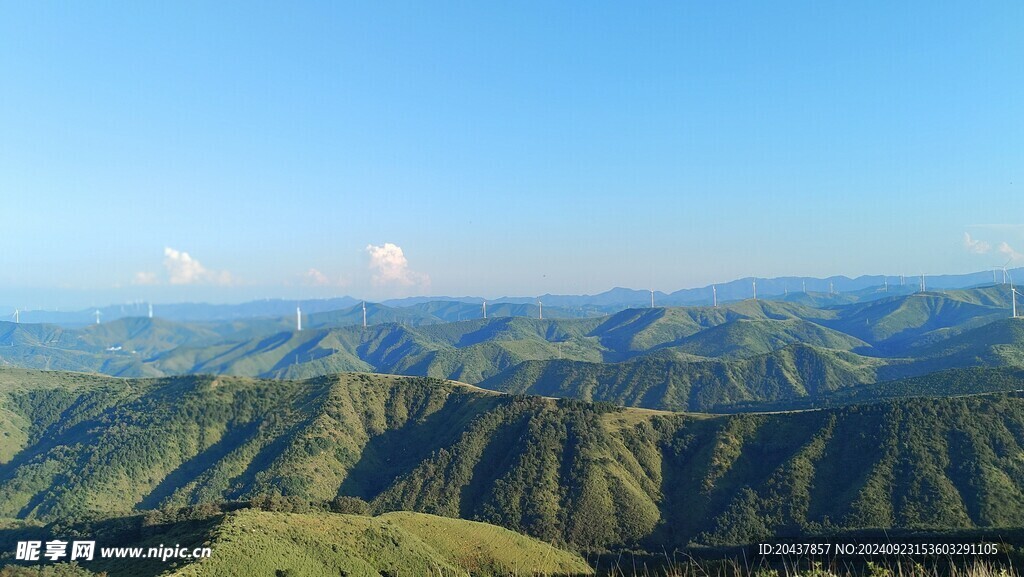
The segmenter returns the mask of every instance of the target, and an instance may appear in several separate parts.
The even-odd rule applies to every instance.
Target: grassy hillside
[[[201,560],[99,559],[82,564],[83,572],[105,572],[113,577],[260,575],[379,577],[383,575],[419,575],[496,577],[532,574],[585,576],[594,573],[583,559],[574,554],[493,525],[408,512],[397,512],[374,517],[318,511],[297,512],[274,512],[245,508],[221,514],[211,507],[205,514],[201,509],[177,513],[107,519],[68,526],[28,527],[0,532],[0,544],[5,552],[14,550],[16,540],[47,539],[53,534],[71,532],[89,535],[101,547],[158,547],[164,545],[180,545],[191,551],[198,547],[209,547],[211,556]]]
[[[798,319],[749,319],[743,318],[715,326],[683,339],[678,346],[673,346],[672,350],[703,357],[748,357],[769,353],[793,344],[798,344],[844,351],[866,348],[868,344],[858,339],[811,322]]]
[[[915,356],[934,360],[936,365],[966,366],[972,364],[994,366],[1001,365],[1024,366],[1024,319],[1001,318],[993,322],[951,337],[941,342],[918,347]]]
[[[74,332],[77,348],[94,352],[108,351],[112,349],[140,355],[145,358],[187,344],[191,345],[216,342],[222,338],[222,333],[212,328],[201,325],[177,323],[157,318],[129,317],[105,323],[90,325]]]
[[[347,575],[353,577],[377,577],[384,575],[506,576],[541,573],[586,576],[593,572],[580,557],[502,528],[480,523],[413,513],[392,513],[376,517],[324,514],[271,513],[257,511],[244,511],[228,515],[216,530],[210,545],[217,555],[167,575],[196,577],[235,574],[273,575],[275,571],[288,571],[297,576]]]
[[[708,329],[742,319],[762,320],[767,319],[814,319],[830,317],[832,313],[785,302],[748,300],[731,303],[718,307],[688,307],[666,308],[629,309],[610,316],[592,331],[591,335],[598,337],[602,345],[614,353],[607,360],[620,360],[657,349],[682,345],[686,339]]]
[[[709,360],[681,361],[672,354],[650,355],[619,363],[595,363],[568,361],[540,361],[526,362],[479,383],[481,387],[504,392],[611,402],[620,405],[670,410],[707,411],[734,404],[823,398],[840,389],[875,382],[878,369],[886,366],[884,361],[844,352],[793,344],[783,349],[749,358],[727,361]]]
[[[156,375],[200,373],[279,378],[306,378],[346,371],[362,371],[451,378],[475,382],[527,360],[563,357],[598,361],[603,357],[598,340],[585,335],[597,323],[589,320],[543,320],[507,317],[414,327],[395,324],[279,332],[236,342],[226,342],[200,347],[181,347],[151,360],[147,365]]]
[[[805,412],[707,417],[617,409],[608,405],[500,395],[439,380],[350,374],[302,381],[270,381],[225,377],[131,380],[7,370],[0,372],[0,424],[5,442],[0,473],[0,516],[48,520],[137,509],[281,496],[325,503],[341,495],[362,498],[375,511],[409,510],[488,522],[554,542],[592,550],[614,546],[673,547],[691,542],[717,545],[762,540],[801,533],[881,527],[946,529],[1024,525],[1024,400],[1015,394],[900,401]]]
[[[1024,369],[1004,367],[970,367],[939,371],[925,375],[871,384],[860,387],[839,391],[826,401],[832,404],[847,404],[873,402],[885,399],[893,399],[923,396],[941,397],[980,394],[996,392],[1008,392],[1024,390]]]
[[[838,309],[836,318],[822,321],[826,326],[860,339],[883,351],[900,354],[917,341],[931,341],[1002,318],[1009,316],[1010,310],[1007,290],[997,286],[969,290],[951,291],[942,293],[928,292],[885,298]]]

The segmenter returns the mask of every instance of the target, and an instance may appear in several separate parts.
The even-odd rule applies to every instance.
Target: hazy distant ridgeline
[[[752,295],[752,281],[756,280],[760,297],[818,306],[853,303],[915,292],[919,286],[917,277],[906,277],[902,286],[898,275],[868,275],[855,278],[836,276],[825,278],[807,277],[743,278],[715,285],[720,303],[749,299]],[[307,314],[334,313],[347,310],[350,324],[361,324],[360,299],[346,296],[337,298],[296,300],[264,299],[237,304],[176,303],[155,305],[157,317],[180,322],[219,322],[256,319],[293,318],[297,304]],[[488,316],[538,316],[538,301],[543,302],[550,318],[569,318],[610,314],[626,309],[650,306],[651,293],[647,290],[616,288],[594,295],[542,295],[535,297],[502,297],[488,302]],[[410,309],[401,314],[407,322],[419,317],[434,322],[450,322],[475,318],[481,314],[482,298],[433,296],[392,299],[378,303],[387,309]],[[28,309],[9,303],[6,309],[20,308],[22,322],[81,326],[94,323],[96,309],[107,322],[122,318],[147,316],[150,303],[138,302],[72,311],[52,311],[39,307]],[[699,306],[713,304],[712,286],[679,290],[669,293],[655,291],[656,306]],[[933,290],[948,290],[979,286],[996,281],[989,271],[956,275],[926,275],[927,287]],[[395,319],[376,318],[372,322],[399,322]],[[1010,276],[1021,275],[1024,269],[1011,269]],[[371,303],[367,303],[368,313],[372,315]]]
[[[278,495],[324,501],[344,494],[367,500],[374,511],[411,510],[490,522],[545,539],[587,548],[626,545],[650,547],[750,542],[798,532],[875,527],[988,527],[1024,524],[1024,467],[1018,457],[1024,449],[1024,399],[1014,395],[911,400],[807,412],[698,418],[621,409],[577,401],[505,396],[431,379],[352,374],[301,381],[273,381],[228,377],[186,377],[140,381],[5,369],[0,374],[0,516],[51,519],[80,515]]]
[[[163,319],[131,318],[69,330],[52,325],[0,323],[0,365],[103,373],[119,376],[157,376],[201,373],[282,378],[300,378],[354,371],[452,378],[501,391],[602,400],[632,406],[674,410],[717,411],[768,403],[775,407],[825,405],[843,389],[964,367],[1024,367],[1024,335],[1018,322],[1009,318],[1008,291],[1002,285],[974,289],[890,296],[862,302],[821,307],[787,301],[747,300],[710,307],[631,308],[602,318],[540,318],[501,316],[443,323],[432,314],[459,310],[459,303],[417,303],[403,309],[367,304],[368,327],[362,327],[362,306],[308,315],[302,331],[296,331],[291,318],[205,323],[175,323]],[[941,381],[934,379],[934,394],[946,394]],[[1008,388],[1004,378],[996,388]]]

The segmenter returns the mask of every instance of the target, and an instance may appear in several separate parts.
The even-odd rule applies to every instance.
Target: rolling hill
[[[103,373],[123,377],[216,374],[266,378],[298,379],[355,371],[455,379],[505,391],[518,391],[601,400],[657,409],[731,411],[740,406],[756,409],[756,404],[792,400],[795,407],[817,402],[838,389],[920,376],[937,371],[978,366],[1015,367],[1024,363],[1024,332],[1010,330],[1004,286],[992,286],[966,290],[902,294],[820,308],[792,302],[749,300],[708,307],[631,308],[606,317],[541,319],[512,316],[445,322],[438,318],[473,303],[421,302],[402,308],[368,305],[368,317],[398,321],[361,327],[362,306],[308,315],[305,331],[296,331],[285,318],[205,324],[174,323],[160,319],[130,318],[71,330],[49,325],[0,323],[0,365]]]
[[[678,360],[671,354],[650,355],[618,363],[594,363],[570,361],[536,361],[526,362],[479,383],[481,387],[504,392],[611,402],[623,406],[682,411],[720,411],[737,404],[755,407],[760,403],[825,399],[836,390],[876,382],[878,369],[886,366],[884,361],[844,352],[799,345],[793,345],[773,352],[738,360]]]
[[[366,500],[375,513],[404,510],[482,521],[585,550],[624,546],[658,550],[692,543],[735,544],[822,531],[885,527],[951,529],[1024,524],[1024,399],[1015,394],[913,399],[802,412],[707,417],[622,409],[578,401],[501,395],[441,380],[350,374],[300,381],[193,376],[151,380],[127,380],[58,373],[5,370],[0,371],[0,516],[45,520],[274,496],[322,503],[345,495]]]
[[[930,342],[947,337],[951,334],[1009,316],[1010,305],[1007,290],[1000,286],[969,290],[951,291],[947,293],[928,292],[881,299],[837,309],[838,315],[833,319],[824,320],[822,324],[867,342],[885,354],[900,354],[923,341]]]
[[[180,560],[99,558],[82,563],[80,572],[92,575],[101,572],[116,577],[251,575],[346,575],[352,577],[379,577],[383,575],[429,575],[499,577],[527,574],[571,575],[577,577],[594,574],[592,569],[577,555],[493,525],[409,512],[394,512],[375,517],[337,513],[306,507],[300,512],[268,511],[236,504],[222,514],[217,507],[203,507],[152,514],[110,518],[69,526],[28,527],[0,532],[0,544],[4,551],[14,551],[17,540],[46,539],[52,534],[70,531],[91,536],[99,547],[142,548],[176,546],[187,549],[190,554],[198,548],[209,548],[210,558]]]

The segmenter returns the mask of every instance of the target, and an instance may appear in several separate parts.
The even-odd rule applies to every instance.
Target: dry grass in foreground
[[[615,564],[610,567],[599,567],[598,575],[602,577],[1020,577],[1020,572],[1009,563],[982,559],[953,560],[947,559],[923,563],[910,559],[901,559],[890,562],[845,563],[838,562],[827,565],[819,562],[781,562],[776,564],[748,567],[737,561],[685,562],[676,562],[667,567],[650,568],[642,566]]]

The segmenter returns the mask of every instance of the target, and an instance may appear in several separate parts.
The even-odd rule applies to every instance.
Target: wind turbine
[[[100,317],[102,314],[97,308],[94,313],[97,325],[100,324]]]
[[[922,273],[920,276],[920,292],[925,292],[926,290],[925,275]]]
[[[1020,294],[1015,288],[1012,281],[1012,277],[1009,277],[1010,285],[1012,308],[1012,314],[1011,318],[1017,318],[1016,305],[1016,295]],[[1004,266],[1004,275],[1008,275]]]
[[[756,279],[752,279],[752,290],[753,300],[757,300]]]
[[[153,317],[153,308],[152,303],[148,303],[148,318],[152,319]]]
[[[651,308],[655,308],[655,297],[654,292],[655,294],[654,288],[650,289],[651,303]]]
[[[829,294],[830,296],[834,295],[834,286],[833,281],[830,281],[829,284]]]
[[[887,277],[883,277],[884,291],[884,292],[888,292],[888,290]]]
[[[538,303],[539,311],[539,319],[543,320],[543,306],[542,302],[539,300],[536,302]]]
[[[296,309],[296,314],[297,332],[300,332],[302,329],[301,314],[301,310],[299,306],[297,306]]]
[[[487,320],[487,303],[485,299],[482,304],[483,318]]]
[[[806,294],[807,292],[806,285],[806,281],[804,278],[802,281],[802,291]]]
[[[713,305],[716,309],[718,307],[717,298],[717,289],[716,285],[712,285],[713,297]]]
[[[365,301],[363,301],[362,304],[362,324],[363,328],[366,328],[367,326]]]
[[[15,310],[12,316],[13,317],[16,324],[20,324],[20,320],[19,313],[20,313],[19,309],[15,309]]]

